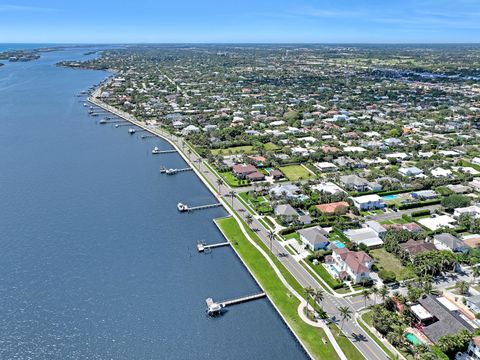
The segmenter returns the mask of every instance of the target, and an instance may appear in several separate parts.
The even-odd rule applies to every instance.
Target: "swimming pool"
[[[380,197],[382,198],[382,199],[387,201],[390,200],[394,200],[398,198],[398,195],[392,194],[394,195],[388,195]]]
[[[332,242],[334,243],[333,244],[338,248],[345,248],[345,246],[341,241],[337,240]]]
[[[413,333],[407,332],[406,334],[405,332],[405,337],[411,344],[416,345],[421,345],[422,343]]]

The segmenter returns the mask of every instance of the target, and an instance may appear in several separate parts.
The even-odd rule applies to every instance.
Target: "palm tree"
[[[367,301],[370,297],[371,293],[368,289],[364,289],[362,293],[363,299],[364,297],[365,307],[367,306]]]
[[[384,287],[383,285],[381,289],[380,287],[379,293],[384,303],[389,293],[388,287],[384,285]]]
[[[251,214],[247,214],[245,218],[245,220],[247,224],[248,225],[250,226],[252,224],[253,220],[253,216]]]
[[[268,235],[268,237],[270,241],[270,250],[272,253],[272,243],[275,238],[275,234],[273,230],[269,230]]]
[[[350,320],[352,317],[352,312],[349,307],[345,306],[341,307],[339,307],[338,310],[340,314],[342,320],[341,325],[341,329],[339,330],[343,331],[343,327],[345,319],[346,320]]]
[[[190,160],[190,156],[192,152],[190,148],[189,149],[188,147],[187,152],[188,156],[187,154],[189,160]]]
[[[474,278],[475,281],[479,276],[480,278],[480,266],[478,265],[476,266],[472,269],[472,274]]]
[[[319,302],[321,303],[321,307],[323,308],[324,292],[322,289],[316,289],[314,292],[314,301],[318,303]]]
[[[220,195],[220,189],[223,184],[223,180],[221,178],[217,178],[216,183],[218,186],[218,192]]]
[[[233,209],[233,201],[236,195],[236,194],[233,190],[231,191],[226,195],[229,196],[231,199],[231,205]]]
[[[308,313],[308,308],[310,300],[311,297],[314,291],[314,289],[312,287],[308,286],[308,287],[304,289],[306,297],[307,303],[307,311]]]
[[[371,290],[370,289],[372,296],[373,294],[374,301],[374,305],[376,305],[376,302],[377,298],[376,298],[379,293],[379,289],[377,287],[373,286]]]

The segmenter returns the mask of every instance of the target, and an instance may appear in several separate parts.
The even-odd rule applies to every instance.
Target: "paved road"
[[[428,210],[433,211],[442,207],[439,204],[437,205],[432,205],[428,206],[409,209],[404,210],[400,210],[396,212],[394,211],[389,212],[371,216],[370,219],[380,222],[385,221],[397,219],[402,217],[403,214],[407,214],[409,215],[415,212],[424,210]]]
[[[272,252],[277,255],[278,259],[303,287],[310,287],[324,290],[313,276],[311,276],[303,266],[294,260],[292,256],[283,257],[279,257],[278,254],[286,252],[284,248],[279,241],[275,240],[270,243],[268,230],[256,219],[254,218],[250,228],[257,229],[257,235],[267,246],[272,248]],[[381,348],[358,326],[353,319],[345,323],[343,329],[350,339],[358,348],[368,360],[382,360],[388,358]],[[325,292],[325,298],[321,304],[323,308],[334,322],[340,322],[340,317],[338,307],[347,306],[355,313],[355,307],[347,300],[337,297]],[[249,213],[245,206],[236,197],[232,199],[228,194],[233,190],[224,185],[220,187],[220,195],[226,198],[227,200],[244,220]],[[192,152],[190,156],[191,161],[200,166],[201,171],[211,184],[216,184],[217,178],[206,166],[200,158]],[[180,147],[184,146],[183,141],[176,137],[172,138]]]
[[[254,229],[258,229],[257,233],[262,242],[272,248],[272,253],[277,254],[278,259],[295,278],[303,288],[310,287],[324,290],[315,278],[314,278],[296,261],[291,256],[283,257],[279,257],[278,254],[286,252],[280,242],[275,240],[270,243],[267,230],[255,217],[251,226]],[[343,327],[344,332],[368,360],[387,360],[388,358],[381,348],[359,327],[354,319],[346,321]],[[321,305],[332,321],[340,323],[340,317],[338,308],[342,306],[347,306],[355,313],[355,309],[350,302],[342,298],[337,297],[325,292],[325,297]],[[196,153],[192,152],[188,155],[191,163],[197,166],[207,180],[217,188],[216,184],[217,178],[208,168],[200,157]],[[219,196],[225,197],[243,219],[248,214],[248,210],[244,206],[236,197],[232,198],[227,195],[233,190],[228,188],[226,184],[220,187],[220,192]],[[162,131],[155,130],[155,132],[160,133],[182,148],[186,154],[188,149],[181,138],[167,134]],[[126,115],[113,108],[108,105],[108,109],[113,113],[134,121],[136,120],[130,115]]]

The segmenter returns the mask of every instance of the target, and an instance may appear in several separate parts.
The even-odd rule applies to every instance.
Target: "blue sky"
[[[0,1],[0,42],[70,43],[196,42],[311,42],[319,43],[340,42],[384,43],[433,42],[437,43],[454,42],[480,42],[480,0],[301,0],[297,1],[277,0],[107,0],[14,0],[8,2]]]

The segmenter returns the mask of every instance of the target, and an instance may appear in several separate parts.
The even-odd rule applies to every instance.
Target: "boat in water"
[[[104,118],[100,120],[99,123],[100,124],[107,124],[107,120],[108,119]]]
[[[136,130],[132,128],[129,128],[128,132],[130,132],[128,133],[132,135],[135,134]]]
[[[154,147],[153,151],[152,149],[152,154],[159,154],[160,153],[160,149],[158,147]]]
[[[188,206],[182,203],[178,203],[177,206],[177,210],[181,212],[185,212],[188,211]]]

